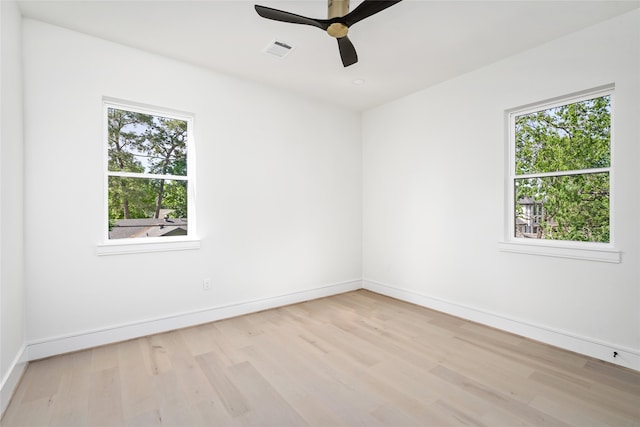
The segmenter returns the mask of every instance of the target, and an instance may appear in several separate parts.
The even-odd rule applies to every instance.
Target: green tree
[[[175,181],[169,181],[165,183],[163,199],[166,208],[173,210],[173,216],[179,218],[187,218],[187,182],[174,180]]]
[[[110,171],[135,172],[144,172],[143,166],[133,153],[137,144],[138,136],[132,129],[139,119],[137,113],[109,108],[108,113],[108,139],[109,143],[108,156],[108,166]],[[141,213],[137,207],[141,205],[141,200],[145,199],[146,191],[142,183],[119,177],[109,177],[109,219],[134,218],[139,217]]]
[[[149,163],[149,172],[156,174],[186,176],[187,172],[187,122],[181,120],[152,116],[145,117],[146,129],[140,140],[140,148],[148,155]],[[164,200],[166,185],[165,179],[160,179],[155,187],[156,191],[154,218],[159,218],[161,208],[174,209],[174,216],[177,210],[185,214],[180,216],[186,216],[186,190],[183,204],[179,198],[173,197],[167,205]]]
[[[544,207],[544,215],[539,224],[540,238],[564,240],[600,242],[609,242],[609,172],[597,170],[610,167],[610,96],[596,98],[515,117],[516,175],[527,175],[546,174],[541,176],[516,179],[516,202],[525,198],[533,199]],[[522,206],[516,203],[516,216],[522,216]]]
[[[108,112],[108,166],[110,171],[183,176],[187,175],[187,121],[110,108]],[[110,224],[119,219],[160,217],[161,209],[171,209],[174,216],[187,218],[187,189],[186,181],[155,178],[109,176],[108,189]]]

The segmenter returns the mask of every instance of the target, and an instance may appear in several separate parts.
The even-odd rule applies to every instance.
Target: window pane
[[[109,239],[117,239],[139,237],[158,237],[187,235],[187,181],[137,178],[130,178],[110,176],[108,183],[109,213]]]
[[[515,179],[515,237],[609,243],[609,173],[596,173],[592,174]]]
[[[515,117],[515,135],[516,175],[610,167],[610,95],[588,100]]]
[[[186,176],[187,172],[186,158],[187,154],[187,121],[110,108],[108,110],[109,171],[118,171]]]

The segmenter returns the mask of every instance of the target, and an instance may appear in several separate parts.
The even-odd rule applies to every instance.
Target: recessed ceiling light
[[[355,79],[351,82],[355,85],[363,85],[365,82],[365,80],[361,78],[357,78],[359,79]]]

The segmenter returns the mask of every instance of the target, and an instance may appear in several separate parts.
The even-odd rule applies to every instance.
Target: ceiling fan
[[[315,19],[259,5],[255,5],[255,9],[260,16],[269,19],[284,22],[297,24],[310,25],[321,29],[325,31],[332,37],[337,39],[340,55],[345,68],[359,61],[355,48],[347,36],[349,28],[356,23],[385,9],[401,1],[402,0],[365,0],[352,11],[349,13],[349,0],[328,0],[328,19]]]

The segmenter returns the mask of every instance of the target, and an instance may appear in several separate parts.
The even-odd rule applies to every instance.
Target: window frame
[[[194,123],[195,114],[107,97],[102,98],[102,110],[103,132],[102,136],[103,186],[103,213],[100,227],[102,231],[102,242],[96,246],[96,255],[112,255],[145,252],[155,252],[194,249],[198,249],[201,245],[196,233],[195,163]],[[109,170],[109,138],[108,109],[115,109],[187,121],[187,142],[186,146],[187,158],[187,174],[183,176],[112,171]],[[187,182],[187,235],[183,236],[149,237],[110,239],[108,227],[109,219],[109,178],[113,176],[148,179],[156,179],[179,180]]]
[[[503,240],[499,242],[499,251],[585,260],[617,263],[621,262],[620,251],[615,248],[615,168],[614,164],[615,134],[614,126],[615,112],[615,101],[614,84],[603,86],[518,107],[505,111],[506,140],[505,195],[504,224],[504,235]],[[609,95],[610,99],[611,129],[610,134],[610,157],[609,167],[605,168],[574,170],[522,175],[516,175],[515,124],[516,117],[557,107],[600,97]],[[523,178],[549,176],[585,175],[596,172],[607,172],[609,176],[609,243],[542,239],[527,239],[515,236],[515,180]]]

